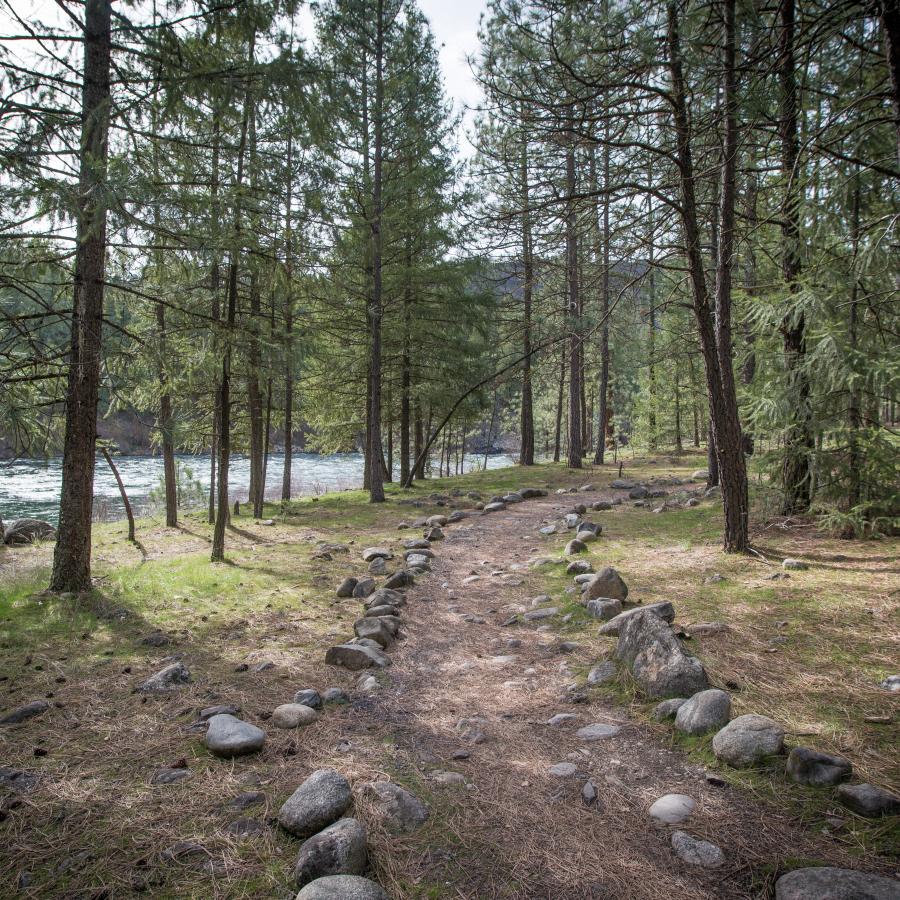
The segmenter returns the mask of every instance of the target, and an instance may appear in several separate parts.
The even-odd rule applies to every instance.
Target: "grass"
[[[123,523],[102,523],[94,528],[95,592],[86,598],[44,596],[52,547],[0,548],[0,667],[3,710],[42,696],[57,705],[44,719],[0,733],[4,764],[41,772],[55,787],[27,797],[24,806],[4,812],[0,879],[9,886],[27,872],[32,896],[105,896],[126,893],[140,883],[152,897],[253,897],[286,893],[295,844],[274,830],[258,841],[236,841],[224,834],[220,800],[248,788],[247,777],[258,777],[268,797],[267,815],[291,792],[308,759],[339,761],[337,733],[352,711],[331,715],[314,736],[273,733],[265,754],[240,766],[206,766],[206,750],[186,729],[200,707],[228,698],[253,715],[271,708],[296,688],[321,683],[320,649],[327,638],[348,633],[355,614],[334,598],[334,584],[359,570],[353,560],[362,546],[399,539],[397,524],[447,510],[432,493],[462,492],[453,505],[472,504],[468,491],[486,498],[528,484],[553,490],[590,481],[602,487],[616,475],[610,467],[576,474],[551,463],[526,474],[517,469],[493,470],[416,485],[410,492],[389,484],[386,504],[370,505],[360,490],[266,506],[273,527],[237,515],[228,534],[227,563],[208,562],[211,528],[198,513],[185,516],[176,531],[152,519],[138,521],[138,547],[125,540]],[[721,510],[717,503],[657,513],[627,504],[591,516],[605,528],[587,555],[596,567],[614,564],[630,586],[629,600],[675,602],[679,622],[725,621],[730,631],[690,641],[717,685],[733,684],[734,713],[763,712],[785,724],[790,741],[849,756],[859,777],[900,791],[898,698],[877,687],[880,680],[896,671],[900,650],[898,541],[843,541],[822,536],[802,521],[791,526],[758,520],[753,529],[755,556],[726,556],[720,552]],[[648,719],[651,707],[624,681],[597,687],[687,753],[759,798],[788,804],[800,820],[818,829],[835,807],[829,793],[801,788],[786,781],[778,764],[748,771],[721,770],[710,753],[709,738],[683,738]],[[600,658],[613,649],[571,593],[564,563],[527,572],[525,591],[549,594],[569,621],[552,620],[566,637],[590,646]],[[131,690],[170,653],[189,655],[196,683],[176,698],[142,701]],[[900,843],[897,819],[870,822],[843,812],[842,840],[861,854],[895,852]],[[226,876],[160,861],[159,851],[176,840],[198,840],[227,871]],[[409,785],[432,802],[436,813],[421,840],[433,847],[455,846],[450,800],[418,782]],[[691,473],[703,460],[688,456],[672,460],[641,458],[628,461],[624,475],[632,480]],[[195,777],[181,786],[150,788],[149,774],[185,754]],[[390,874],[409,897],[445,897],[440,873],[459,864],[446,862],[427,881],[405,884],[401,870]],[[408,783],[409,773],[393,766],[391,748],[372,738],[367,765]],[[568,536],[534,534],[534,542],[545,555],[559,554]],[[772,580],[785,556],[803,557],[811,568]],[[171,647],[149,648],[140,639],[158,628],[172,637]],[[347,544],[352,553],[333,552],[330,561],[313,558],[322,542]],[[253,664],[274,661],[275,670],[254,674]]]

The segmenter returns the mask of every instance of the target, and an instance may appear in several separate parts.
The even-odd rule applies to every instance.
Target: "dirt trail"
[[[668,730],[631,722],[626,711],[609,704],[598,690],[576,704],[566,691],[578,672],[597,662],[603,637],[566,654],[559,651],[558,617],[548,629],[538,621],[504,627],[500,624],[538,592],[539,579],[523,565],[538,550],[537,529],[545,517],[559,517],[566,499],[552,496],[444,528],[447,539],[436,544],[433,574],[408,593],[406,640],[394,646],[387,687],[373,697],[369,716],[354,717],[354,725],[390,734],[396,767],[415,784],[418,779],[447,826],[424,847],[413,839],[390,843],[387,854],[376,854],[383,882],[444,884],[444,896],[475,898],[740,898],[768,896],[780,863],[787,858],[827,859],[837,866],[849,862],[840,846],[805,831],[780,810],[758,803],[745,791],[707,782],[705,769],[666,747]],[[725,866],[712,872],[686,865],[674,856],[669,844],[673,828],[654,824],[646,810],[665,793],[686,793],[697,801],[697,811],[681,829],[721,846],[726,856]],[[596,722],[622,725],[619,735],[589,744],[575,737],[578,727]],[[468,744],[456,725],[463,718],[480,718],[486,741]],[[429,777],[436,770],[463,773],[467,785],[441,785]],[[564,779],[549,774],[550,767],[565,760],[577,763],[578,774]],[[597,787],[597,803],[587,807],[580,794],[588,778]],[[548,726],[547,719],[559,712],[574,713],[578,718],[561,726]],[[465,622],[465,613],[484,618],[484,624]],[[458,750],[472,753],[468,759],[453,759]]]

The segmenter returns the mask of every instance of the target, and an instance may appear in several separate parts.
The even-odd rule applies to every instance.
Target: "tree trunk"
[[[85,8],[80,165],[72,314],[60,509],[50,588],[57,592],[79,592],[91,589],[91,541],[93,485],[102,343],[102,329],[106,252],[106,186],[110,113],[111,0],[86,0]]]
[[[119,472],[107,448],[103,445],[101,452],[108,465],[115,479],[125,511],[128,525],[128,540],[132,542],[136,541],[135,532],[135,523],[132,508],[123,482]]]
[[[896,0],[880,0],[884,47],[889,73],[892,95],[892,102],[897,143],[897,157],[900,164],[900,2]]]
[[[567,464],[569,468],[581,469],[582,465],[582,443],[581,420],[579,288],[577,222],[575,197],[576,187],[575,136],[572,130],[566,154],[566,177],[568,197],[565,228],[566,232],[566,256],[569,332],[569,390],[568,443]]]
[[[177,479],[174,450],[173,433],[173,418],[171,396],[168,389],[168,381],[165,370],[165,338],[166,328],[164,307],[162,303],[156,303],[156,317],[160,343],[161,355],[159,370],[161,386],[159,417],[159,424],[162,440],[162,451],[164,467],[165,512],[167,527],[177,527]]]
[[[608,403],[610,372],[609,322],[610,308],[610,198],[609,189],[610,169],[609,120],[607,115],[604,130],[603,161],[603,201],[602,226],[597,222],[601,235],[600,261],[602,266],[601,279],[601,318],[600,377],[598,402],[599,408],[597,442],[594,459],[595,464],[603,464],[607,442]],[[593,165],[594,158],[592,153],[590,161]]]
[[[419,479],[425,479],[425,460],[423,454],[424,440],[424,427],[419,403],[417,401],[414,424],[414,449],[415,457],[419,463],[413,467],[412,477]]]
[[[852,283],[850,288],[849,325],[848,329],[851,365],[855,375],[858,365],[858,354],[859,280],[857,268],[860,236],[860,188],[859,169],[858,164],[854,170],[854,176],[851,206]],[[850,509],[858,505],[862,498],[860,471],[862,462],[859,443],[859,432],[862,426],[861,401],[859,389],[855,378],[851,378],[848,402],[848,469],[850,480],[848,491],[847,504]]]
[[[534,280],[528,167],[527,151],[528,146],[524,120],[522,115],[522,134],[520,158],[520,170],[522,213],[522,252],[523,274],[522,292],[523,298],[523,357],[519,463],[528,467],[534,464],[534,425],[532,375],[532,314],[533,284]]]
[[[561,354],[561,360],[556,411],[553,462],[557,463],[560,461],[561,449],[561,432],[565,379],[566,357],[566,351],[564,345]]]

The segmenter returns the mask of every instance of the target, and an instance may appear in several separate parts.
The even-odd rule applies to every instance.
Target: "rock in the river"
[[[36,700],[19,707],[11,711],[0,719],[0,726],[16,724],[26,721],[42,714],[48,710],[51,706],[44,700]]]
[[[393,558],[393,553],[388,548],[382,547],[370,547],[363,550],[362,555],[363,562],[370,562],[374,559],[378,558],[389,559]]]
[[[228,758],[257,752],[262,749],[266,739],[266,734],[262,729],[228,714],[219,714],[210,718],[205,738],[205,743],[210,752],[217,756]]]
[[[779,878],[775,886],[775,900],[896,900],[900,895],[900,880],[841,868],[824,866],[796,869],[787,873]]]
[[[651,611],[643,609],[628,617],[621,626],[616,653],[619,659],[629,666],[638,685],[648,697],[664,697],[690,696],[708,687],[708,679],[704,668],[698,659],[686,653],[666,623]]]
[[[587,545],[578,539],[574,539],[569,541],[564,550],[564,555],[572,555],[587,551]]]
[[[301,887],[321,877],[337,875],[360,875],[365,871],[368,863],[365,827],[355,818],[342,818],[307,840],[301,845],[295,867],[295,878],[297,885]]]
[[[416,797],[397,784],[382,781],[370,783],[364,787],[364,791],[376,808],[380,818],[392,832],[411,832],[423,825],[428,818],[429,811],[426,805]]]
[[[654,614],[666,622],[673,622],[675,615],[675,609],[671,602],[667,601],[660,602],[624,611],[612,619],[600,628],[599,633],[604,636],[618,636],[621,628],[628,618],[641,612],[648,611]]]
[[[674,718],[681,707],[687,702],[687,698],[673,698],[663,701],[655,706],[651,714],[652,718],[657,721],[663,721]]]
[[[279,824],[288,832],[300,838],[310,837],[334,822],[343,815],[349,806],[352,798],[350,784],[344,776],[332,769],[322,769],[314,772],[301,784],[282,806],[278,815]]]
[[[794,747],[789,754],[786,766],[787,774],[796,782],[811,786],[828,786],[836,784],[850,777],[852,773],[852,764],[845,758],[822,753],[806,747]]]
[[[358,643],[346,643],[329,648],[326,653],[325,662],[330,665],[341,666],[351,671],[357,671],[367,668],[375,667],[382,668],[390,665],[390,658],[382,652]]]
[[[788,570],[808,570],[808,564],[802,560],[791,558],[784,558],[782,565],[783,569]]]
[[[165,693],[176,689],[192,681],[191,674],[182,662],[178,661],[167,666],[149,678],[138,687],[138,691],[144,693]]]
[[[375,582],[373,578],[369,577],[359,579],[353,590],[352,596],[359,599],[363,599],[367,597],[375,591]]]
[[[586,605],[587,612],[593,617],[605,621],[611,620],[622,613],[622,605],[621,601],[614,599],[605,600],[597,599],[588,601]]]
[[[317,879],[304,886],[297,895],[295,900],[389,900],[388,896],[378,884],[368,879],[353,875],[335,875]]]
[[[38,540],[44,540],[53,538],[57,532],[49,522],[33,518],[21,518],[13,521],[5,526],[3,530],[3,542],[8,545],[20,545],[31,544]]]
[[[354,596],[354,590],[358,584],[358,579],[354,577],[346,577],[336,589],[336,596],[340,598],[348,598]]]
[[[580,740],[589,742],[593,742],[617,736],[621,730],[620,726],[615,726],[602,723],[595,723],[580,728],[576,733],[576,737]]]
[[[298,704],[302,704],[313,709],[321,709],[323,701],[318,691],[314,689],[301,689],[294,694],[293,703]]]
[[[357,637],[371,640],[378,644],[381,648],[386,648],[392,643],[395,631],[390,628],[382,617],[364,617],[354,622],[354,631]]]
[[[613,567],[605,567],[590,581],[586,584],[583,594],[583,600],[602,599],[617,599],[624,602],[628,595],[628,588],[624,581]]]
[[[280,705],[274,709],[272,716],[272,724],[276,727],[282,729],[295,729],[315,722],[318,717],[318,713],[310,707],[303,704],[293,703]]]
[[[770,718],[755,714],[741,715],[734,719],[714,736],[712,746],[715,756],[736,768],[746,768],[782,751],[783,747],[784,732],[781,726]]]
[[[884,789],[868,783],[854,785],[842,784],[837,788],[837,798],[851,810],[864,817],[875,818],[886,815],[894,815],[900,813],[900,798]]]
[[[668,794],[659,798],[649,809],[649,815],[656,820],[666,824],[679,824],[687,820],[694,811],[696,804],[692,798],[683,794]]]
[[[675,854],[683,861],[688,864],[704,868],[716,868],[724,864],[724,854],[720,848],[710,842],[697,839],[682,831],[677,831],[672,834],[671,845]]]
[[[675,719],[675,728],[687,734],[698,735],[724,726],[729,720],[731,709],[731,698],[728,693],[719,689],[708,689],[695,694],[678,709]]]

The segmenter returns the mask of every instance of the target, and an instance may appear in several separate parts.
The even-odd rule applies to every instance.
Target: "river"
[[[22,517],[40,518],[57,524],[61,482],[62,460],[57,457],[46,460],[0,461],[0,519],[7,521]],[[361,487],[363,472],[363,456],[359,453],[343,453],[327,455],[295,453],[293,459],[292,495],[296,496],[321,494],[326,492]],[[136,513],[148,513],[161,506],[162,459],[158,456],[127,456],[114,459]],[[210,455],[180,455],[176,458],[183,490],[180,502],[184,507],[197,506],[207,501],[210,481]],[[111,520],[124,517],[124,510],[114,478],[102,457],[98,456],[94,484],[94,514],[96,519]],[[246,500],[249,481],[249,458],[235,455],[231,462],[229,480],[232,499]],[[266,499],[280,499],[284,456],[274,452],[269,458],[266,481]],[[514,458],[506,454],[492,454],[487,457],[487,468],[494,469],[514,464]],[[484,465],[485,456],[466,456],[466,471]]]

